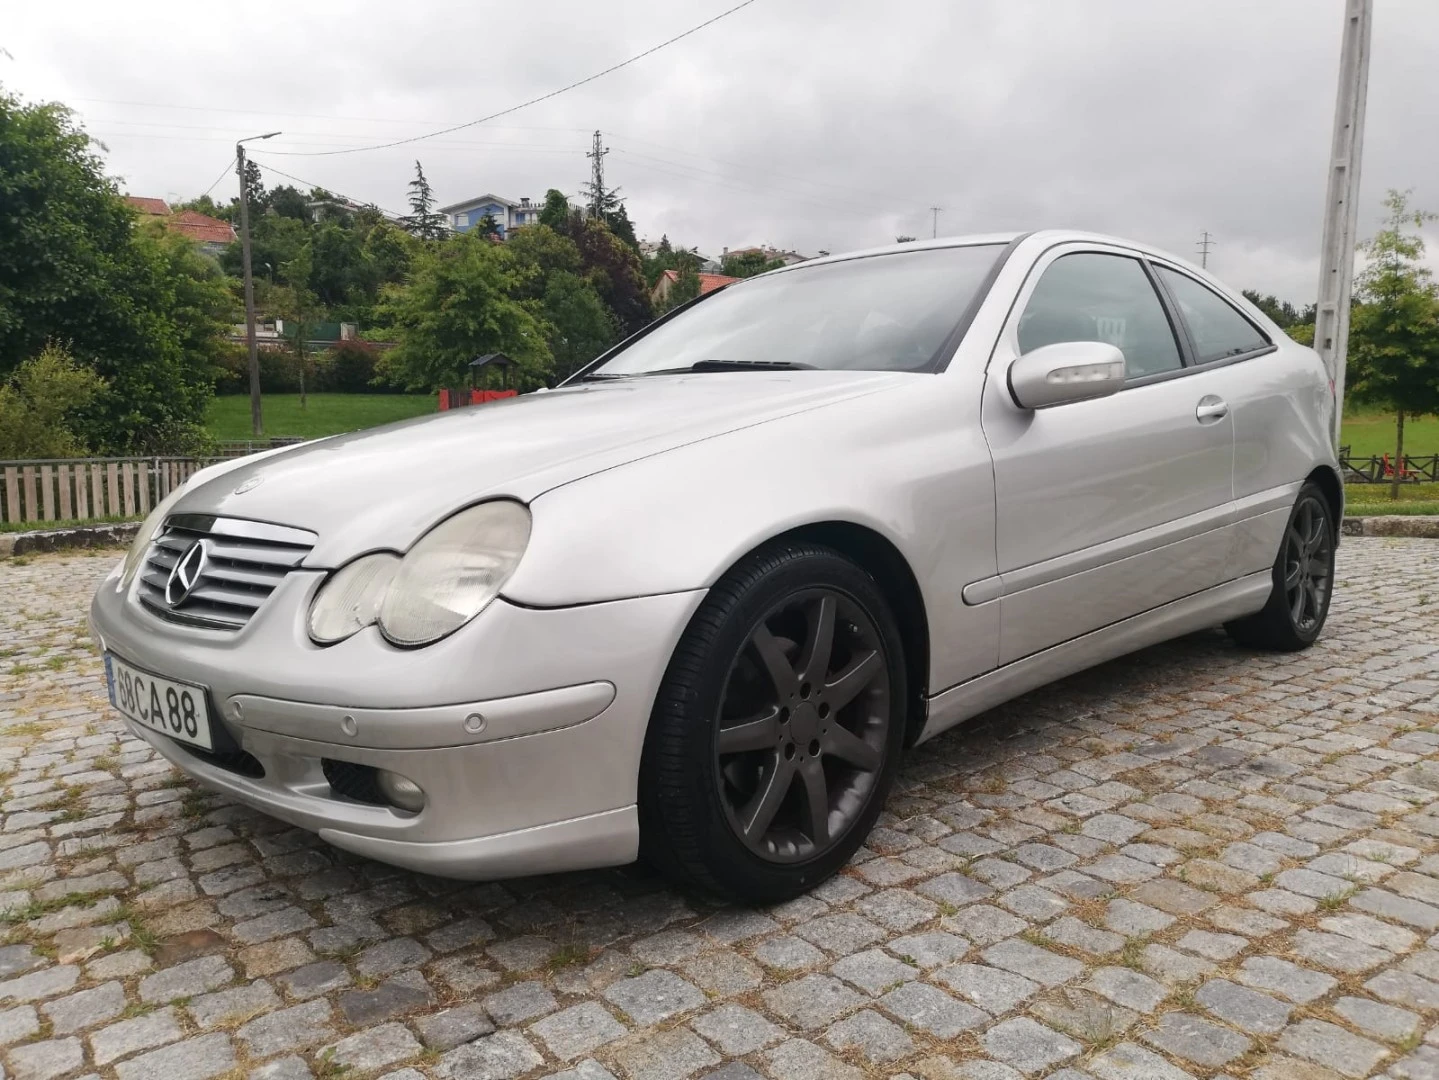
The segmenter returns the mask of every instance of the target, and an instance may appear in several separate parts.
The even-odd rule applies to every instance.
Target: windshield
[[[589,374],[609,377],[689,370],[725,370],[750,365],[807,367],[836,370],[932,371],[937,354],[973,299],[1003,248],[992,244],[905,251],[793,269],[734,284],[657,327]]]

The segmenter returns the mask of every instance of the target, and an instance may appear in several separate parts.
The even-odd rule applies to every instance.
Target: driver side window
[[[1061,256],[1044,271],[1019,321],[1018,336],[1021,354],[1045,345],[1075,341],[1098,341],[1116,345],[1125,355],[1127,379],[1178,369],[1183,365],[1173,329],[1146,273],[1136,258],[1090,252]]]

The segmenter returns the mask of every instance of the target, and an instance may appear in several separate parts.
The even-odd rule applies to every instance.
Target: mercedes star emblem
[[[207,540],[200,539],[187,549],[177,562],[171,571],[165,587],[165,599],[168,605],[173,608],[178,607],[190,594],[199,582],[206,568],[207,560]]]

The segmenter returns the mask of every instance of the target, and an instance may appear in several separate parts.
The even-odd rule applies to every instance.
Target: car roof
[[[1007,245],[1020,241],[1034,244],[1041,249],[1068,242],[1095,243],[1118,246],[1149,254],[1190,268],[1188,261],[1151,245],[1111,235],[1070,229],[1047,229],[1030,232],[1001,232],[952,236],[892,244],[819,257],[767,272],[773,274],[789,272],[800,268],[904,251],[927,250],[980,245]]]

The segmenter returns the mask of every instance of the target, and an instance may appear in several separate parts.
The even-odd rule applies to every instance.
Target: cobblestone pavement
[[[1324,641],[1304,655],[1273,657],[1240,652],[1216,632],[1194,635],[1038,692],[912,753],[888,811],[856,864],[809,896],[768,911],[722,909],[631,870],[469,886],[421,877],[338,853],[312,837],[195,789],[123,729],[101,698],[101,667],[84,634],[84,606],[115,552],[0,562],[0,912],[0,1076],[25,1080],[92,1075],[130,1080],[389,1076],[390,1080],[817,1078],[1156,1080],[1225,1076],[1275,1080],[1439,1076],[1439,543],[1351,538],[1340,549],[1341,586]]]

